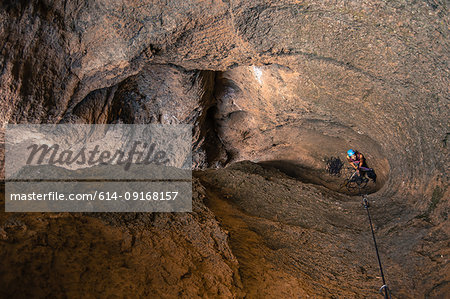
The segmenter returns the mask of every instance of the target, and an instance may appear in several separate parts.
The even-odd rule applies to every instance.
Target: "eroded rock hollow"
[[[193,124],[193,214],[90,214],[0,213],[0,242],[2,261],[0,276],[2,296],[27,297],[133,296],[148,297],[298,297],[357,298],[376,297],[380,281],[368,224],[359,197],[338,192],[342,180],[325,173],[325,159],[334,156],[344,160],[346,149],[353,148],[363,152],[378,176],[376,184],[370,183],[368,192],[387,279],[393,295],[399,298],[444,298],[450,294],[448,157],[449,115],[449,19],[446,1],[303,1],[60,1],[1,1],[0,5],[0,117],[3,131],[7,123],[64,123]]]

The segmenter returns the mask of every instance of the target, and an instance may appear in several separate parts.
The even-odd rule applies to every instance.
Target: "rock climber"
[[[347,159],[351,166],[356,170],[358,175],[363,178],[367,175],[375,184],[376,181],[376,175],[373,169],[368,167],[366,160],[363,154],[357,151],[352,150],[354,149],[349,149],[347,152]]]

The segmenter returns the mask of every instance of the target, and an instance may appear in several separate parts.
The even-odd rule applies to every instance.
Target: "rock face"
[[[4,263],[0,271],[0,280],[3,286],[0,292],[1,297],[49,297],[84,296],[107,297],[114,296],[137,297],[219,297],[226,298],[239,293],[239,276],[237,272],[237,261],[229,248],[227,234],[219,226],[212,213],[202,202],[205,196],[205,189],[195,181],[193,188],[193,213],[115,213],[71,214],[67,213],[49,214],[38,213],[9,215],[1,213],[0,245]]]
[[[404,284],[397,278],[391,280],[401,297],[442,297],[449,292],[449,274],[448,169],[449,20],[447,4],[443,1],[406,2],[366,1],[303,2],[293,1],[216,1],[212,3],[191,1],[1,1],[0,6],[0,120],[4,126],[8,123],[187,123],[195,125],[193,144],[195,168],[220,167],[242,160],[250,160],[261,164],[241,166],[248,172],[258,172],[260,168],[275,168],[295,178],[322,186],[308,185],[308,200],[296,210],[325,213],[319,198],[330,204],[333,200],[349,202],[348,210],[357,200],[328,191],[321,195],[318,190],[335,189],[336,183],[324,174],[324,157],[343,155],[348,148],[355,148],[366,154],[369,165],[377,170],[378,183],[371,186],[374,220],[392,274],[405,275]],[[189,289],[187,295],[286,295],[282,289],[258,293],[259,278],[252,278],[252,271],[264,271],[279,264],[249,264],[241,248],[243,240],[232,236],[230,242],[234,254],[207,246],[218,268],[206,268],[190,278],[183,284],[184,269],[178,278],[161,280],[159,292],[134,294],[163,296],[169,285],[185,286],[175,290]],[[264,230],[265,224],[271,233],[280,219],[269,219],[234,193],[232,202],[227,202],[223,189],[229,184],[239,184],[224,169],[216,173],[206,172],[217,180],[201,178],[211,191],[210,206],[224,226],[242,238],[251,237],[255,246],[266,241],[269,254],[280,254],[279,259],[290,257],[276,246],[291,248],[302,228],[277,231],[278,240]],[[357,291],[358,282],[370,289],[375,282],[364,274],[353,276],[348,285],[352,293],[347,293],[337,285],[351,268],[320,268],[325,273],[340,272],[323,287],[317,285],[323,276],[305,276],[285,265],[280,265],[282,274],[271,272],[269,278],[289,276],[290,286],[300,284],[304,295],[366,297],[369,293]],[[196,231],[190,231],[191,224],[181,224],[189,218],[200,230],[218,228],[208,210],[207,223],[195,220],[199,214],[161,217],[175,229],[184,229],[180,235],[141,237],[147,241],[175,244],[177,255],[158,262],[162,268],[182,257],[193,260],[200,256],[201,245],[196,245],[195,258],[186,252],[185,246]],[[40,215],[41,222],[26,214],[13,242],[2,240],[6,252],[40,243],[31,235],[45,232],[51,221],[64,221],[59,231],[48,230],[48,239],[65,233],[73,221],[104,221],[65,216],[60,220],[49,220],[50,215]],[[351,224],[342,231],[342,240],[330,238],[349,220],[344,216],[343,222],[320,228],[324,235],[309,231],[319,243],[328,244],[327,238],[339,242],[342,250],[355,233],[351,257],[339,257],[336,262],[357,259],[362,263],[372,263],[354,251],[368,250],[360,231]],[[2,273],[12,295],[20,291],[12,282],[18,274],[11,267],[22,269],[33,254],[32,250],[16,260],[12,255],[5,256],[9,270]],[[304,255],[308,267],[336,252],[307,247],[295,251],[298,268]],[[242,225],[220,211],[220,206],[239,215],[246,224],[254,217],[265,218],[250,228],[258,237],[238,228]],[[96,232],[115,244],[120,241],[104,222]],[[1,213],[2,236],[7,236],[6,228],[15,216]],[[236,267],[242,267],[243,290],[232,273]],[[260,193],[258,206],[274,209]],[[325,220],[324,216],[310,219],[312,227]],[[267,188],[265,181],[255,178],[256,188]],[[146,231],[152,220],[142,220],[142,231]],[[153,233],[161,235],[165,227],[150,228]],[[207,235],[197,243],[214,244]],[[284,182],[272,186],[279,195]],[[224,285],[208,293],[217,281]],[[339,211],[333,210],[327,217],[335,217]],[[128,229],[126,221],[116,227]],[[84,289],[80,294],[98,294]],[[288,225],[303,227],[293,220]],[[291,200],[283,203],[295,207]],[[219,244],[226,249],[227,240]],[[157,263],[149,257],[148,264]],[[51,295],[46,289],[41,295]]]
[[[357,297],[366,298],[376,297],[373,291],[380,287],[380,278],[366,213],[360,202],[313,185],[302,183],[275,170],[251,163],[246,162],[234,164],[227,168],[215,171],[210,170],[200,173],[201,179],[208,187],[207,204],[230,233],[230,245],[239,262],[241,279],[248,296],[252,298],[274,297],[351,298]],[[425,294],[419,288],[411,292],[410,287],[414,282],[417,269],[410,273],[406,269],[413,269],[412,260],[392,256],[386,249],[386,239],[382,238],[379,243],[384,264],[384,271],[388,274],[388,283],[395,297],[413,297]],[[425,266],[419,271],[425,274],[422,284],[438,278],[430,276],[431,268]],[[377,226],[377,233],[386,237],[386,232]],[[373,206],[377,201],[370,201]]]
[[[340,195],[325,188],[303,183],[271,168],[248,162],[239,162],[225,169],[198,173],[201,179],[208,188],[207,204],[230,233],[230,246],[239,262],[241,280],[248,297],[255,298],[280,296],[287,299],[293,296],[320,298],[377,298],[373,290],[379,288],[381,282],[367,216],[359,198]],[[383,199],[375,194],[368,197],[385,274],[393,296],[401,298],[444,298],[448,292],[448,275],[449,265],[446,259],[448,252],[448,223],[442,223],[435,226],[425,223],[420,217],[412,218],[407,207],[394,203],[384,207]],[[441,201],[443,193],[435,194]],[[446,204],[441,202],[442,210]]]
[[[256,111],[244,111],[233,115],[232,123],[257,113],[264,123],[260,129],[270,129],[270,121],[276,126],[287,120],[311,119],[324,125],[332,122],[357,140],[345,142],[370,152],[363,137],[372,139],[374,163],[382,168],[387,180],[388,165],[376,151],[381,151],[404,180],[397,180],[392,190],[417,188],[411,177],[426,181],[444,171],[444,166],[441,162],[447,153],[447,137],[448,53],[446,49],[448,33],[448,16],[445,4],[431,2],[424,5],[417,3],[408,5],[373,1],[338,2],[332,5],[315,3],[306,4],[284,1],[267,4],[263,2],[220,2],[213,4],[171,1],[164,5],[158,2],[139,2],[116,3],[97,1],[55,3],[48,1],[14,2],[7,1],[2,4],[0,38],[5,41],[1,50],[2,72],[0,79],[2,103],[1,122],[58,122],[74,113],[83,115],[82,120],[99,120],[86,102],[88,113],[78,105],[83,100],[97,106],[98,97],[113,96],[105,90],[142,71],[136,78],[125,81],[122,85],[134,85],[130,81],[159,84],[164,81],[175,89],[171,92],[179,100],[185,90],[172,81],[177,76],[165,67],[156,72],[154,67],[143,67],[150,63],[175,64],[188,69],[226,71],[221,77],[236,83],[253,107]],[[153,117],[147,112],[155,106],[130,101],[130,86],[118,96],[112,112],[117,115],[118,106],[124,106],[130,115],[112,116],[107,121],[121,118],[131,122],[148,121],[162,112],[155,110]],[[249,68],[252,75],[243,80],[246,69],[227,71],[231,67],[245,64],[279,64],[274,66]],[[204,92],[198,91],[197,102],[208,104],[211,85],[204,75]],[[275,106],[259,114],[258,103],[265,106],[269,98]],[[155,95],[156,87],[149,87],[143,98]],[[218,113],[240,111],[237,107],[228,107]],[[186,116],[196,104],[186,103]],[[170,97],[169,92],[157,101]],[[134,87],[137,94],[143,88]],[[261,146],[272,145],[262,141]],[[273,87],[266,81],[269,76]],[[142,109],[138,114],[132,109]]]
[[[310,170],[324,170],[324,157],[341,156],[349,148],[355,148],[364,153],[370,166],[377,170],[378,182],[376,189],[380,188],[389,177],[389,163],[381,146],[377,130],[386,124],[376,124],[374,121],[377,115],[368,113],[366,105],[369,100],[356,99],[347,103],[342,99],[332,97],[332,91],[338,87],[330,85],[322,94],[317,92],[314,82],[320,82],[319,75],[309,71],[298,72],[279,65],[257,67],[239,67],[223,73],[218,80],[220,88],[217,89],[218,109],[216,116],[219,135],[224,142],[233,160],[243,160],[264,161],[280,168],[291,169],[295,176],[305,177]],[[318,183],[327,184],[323,180],[319,179]],[[321,174],[317,173],[314,177],[319,178]]]
[[[118,84],[113,86],[96,90],[90,93],[79,103],[75,106],[71,113],[67,113],[63,119],[62,123],[86,123],[103,124],[107,123],[146,124],[152,123],[171,124],[190,124],[194,126],[193,139],[193,147],[194,151],[193,160],[194,167],[205,167],[207,162],[212,160],[216,156],[212,150],[208,151],[210,155],[206,153],[207,146],[203,144],[207,137],[211,147],[218,143],[217,138],[209,126],[212,119],[208,116],[208,112],[214,104],[212,95],[215,75],[213,71],[186,71],[179,67],[164,65],[148,65],[138,74],[130,77]]]

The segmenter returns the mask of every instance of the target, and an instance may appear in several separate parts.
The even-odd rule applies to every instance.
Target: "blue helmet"
[[[355,154],[355,151],[351,149],[347,151],[348,156],[351,156]]]

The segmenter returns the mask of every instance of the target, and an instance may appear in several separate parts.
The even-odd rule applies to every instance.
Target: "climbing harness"
[[[362,195],[363,199],[362,199],[365,210],[366,209],[372,234],[373,239],[376,253],[378,261],[380,271],[383,284],[379,291],[382,295],[384,290],[384,298],[387,299],[391,299],[390,291],[389,290],[387,284],[386,284],[382,266],[377,245],[374,231],[369,210],[369,203],[367,197],[367,195]]]

